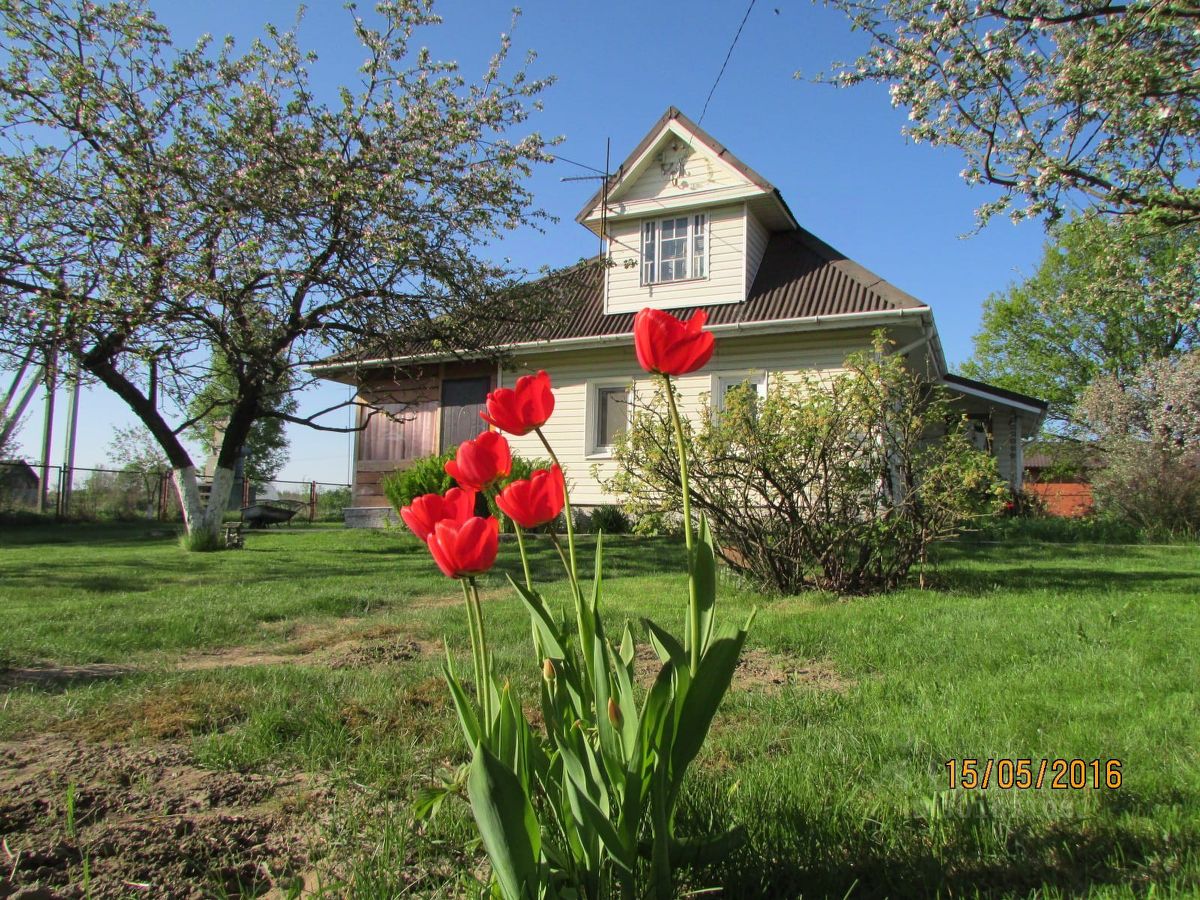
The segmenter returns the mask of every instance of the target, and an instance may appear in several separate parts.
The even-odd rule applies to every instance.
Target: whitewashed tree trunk
[[[207,503],[201,499],[196,467],[188,466],[172,470],[172,478],[181,507],[187,532],[191,534],[201,531],[208,531],[215,535],[219,530],[227,505],[235,474],[232,469],[219,467],[215,469]]]

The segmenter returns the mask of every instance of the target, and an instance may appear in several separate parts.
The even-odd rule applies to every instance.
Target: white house
[[[799,225],[777,189],[672,106],[577,216],[577,221],[603,241],[608,265],[580,267],[573,278],[564,313],[504,342],[505,364],[424,353],[373,361],[373,368],[328,363],[314,368],[325,377],[359,385],[360,416],[373,405],[397,416],[372,415],[356,441],[353,504],[345,516],[349,525],[376,525],[392,515],[379,483],[383,475],[475,435],[484,427],[478,416],[488,391],[543,368],[551,374],[558,405],[545,430],[573,483],[573,500],[582,507],[617,501],[600,484],[613,470],[610,445],[626,424],[629,392],[650,382],[633,355],[632,317],[644,305],[670,310],[683,317],[702,307],[717,338],[715,357],[703,371],[677,380],[687,413],[698,416],[706,395],[718,406],[727,387],[749,381],[762,392],[774,377],[837,371],[848,353],[869,346],[873,332],[882,328],[908,363],[954,391],[1014,489],[1021,488],[1023,438],[1035,434],[1046,411],[1045,402],[948,373],[931,308],[840,254]],[[515,451],[532,458],[544,455],[535,435],[511,440]]]

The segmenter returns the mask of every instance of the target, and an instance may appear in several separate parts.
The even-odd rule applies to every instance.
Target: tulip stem
[[[463,587],[468,613],[476,679],[476,687],[483,720],[481,724],[484,734],[489,736],[491,727],[490,669],[480,600],[478,588],[473,577],[469,577],[463,580]]]
[[[522,527],[512,519],[524,573],[526,587],[532,593],[534,589],[531,574]],[[544,658],[543,646],[537,626],[531,623],[532,634],[534,646],[539,658]]]
[[[687,613],[687,632],[689,636],[690,670],[693,676],[698,669],[700,656],[700,622],[695,574],[694,549],[694,539],[690,507],[690,496],[686,449],[683,427],[674,394],[674,390],[669,375],[663,375],[675,437],[680,470],[685,541],[687,550],[687,563],[689,582],[689,605]]]
[[[533,589],[533,585],[530,568],[525,545],[522,527],[513,520],[513,523],[523,568],[526,586],[531,592]]]
[[[578,574],[576,560],[575,538],[572,509],[564,471],[563,487],[564,493],[564,505],[570,560],[570,572],[572,580],[578,594]],[[562,472],[562,467],[553,449],[541,429],[537,428],[536,432],[552,461]]]
[[[594,623],[595,610],[585,610],[583,595],[578,576],[575,534],[573,516],[569,491],[564,471],[563,475],[564,509],[568,540],[569,564],[564,560],[572,585],[576,608],[581,654],[590,679],[592,673],[592,644],[595,632]],[[562,467],[553,449],[542,431],[539,427],[536,431],[552,461],[562,472]],[[562,552],[559,546],[560,557]]]

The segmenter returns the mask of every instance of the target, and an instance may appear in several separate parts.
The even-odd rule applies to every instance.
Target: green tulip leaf
[[[543,599],[540,594],[515,581],[508,575],[509,582],[524,602],[530,613],[535,626],[543,642],[543,650],[553,659],[564,659],[567,655],[561,633]]]
[[[700,751],[718,707],[731,682],[746,635],[739,631],[734,636],[719,638],[713,641],[704,655],[683,699],[672,756],[672,768],[676,778],[681,778],[683,772]]]
[[[699,622],[700,640],[700,654],[704,653],[711,639],[717,590],[717,565],[713,537],[708,524],[707,517],[702,515],[700,519],[699,540],[695,547],[693,576],[695,580]]]
[[[539,861],[541,846],[540,833],[532,805],[515,774],[481,743],[476,745],[467,784],[470,805],[495,876],[506,898],[535,898],[534,886],[540,882]]]
[[[673,660],[677,667],[686,666],[688,661],[688,655],[681,643],[667,631],[648,619],[642,619],[643,623],[647,629],[651,643],[661,662],[666,663]]]
[[[479,743],[482,736],[478,716],[473,702],[465,693],[455,673],[447,650],[447,661],[443,668],[443,673],[448,685],[462,731],[469,745],[473,746]]]

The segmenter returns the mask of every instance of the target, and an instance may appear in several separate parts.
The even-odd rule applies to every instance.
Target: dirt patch
[[[264,652],[259,649],[240,647],[234,647],[187,656],[177,662],[173,667],[176,671],[189,672],[211,671],[219,669],[274,665],[295,664],[305,662],[301,655]]]
[[[742,652],[730,686],[731,691],[754,691],[773,694],[794,687],[806,687],[841,692],[852,683],[840,675],[829,662],[818,660],[807,660],[788,654],[775,654],[752,648]],[[662,666],[652,647],[639,644],[635,658],[635,670],[638,680],[648,686]]]
[[[428,646],[414,640],[401,638],[354,642],[332,648],[326,661],[327,666],[336,669],[370,667],[381,665],[391,665],[416,659],[430,652]]]
[[[732,690],[758,690],[770,693],[779,691],[787,687],[802,686],[839,692],[847,689],[851,682],[839,674],[829,662],[820,660],[806,660],[786,654],[773,654],[760,650],[750,650],[742,652],[731,686]]]
[[[261,896],[298,887],[320,850],[314,825],[324,790],[306,776],[272,776],[210,771],[195,767],[187,750],[171,743],[137,748],[44,735],[25,742],[0,744],[0,818],[5,834],[0,851],[0,897],[83,898],[162,897]]]
[[[209,671],[218,669],[273,665],[322,666],[335,669],[358,668],[398,664],[440,652],[440,643],[418,641],[396,626],[383,624],[348,634],[344,628],[324,626],[309,626],[296,629],[293,640],[278,650],[268,651],[260,648],[234,647],[188,655],[179,660],[174,667],[177,671]]]

